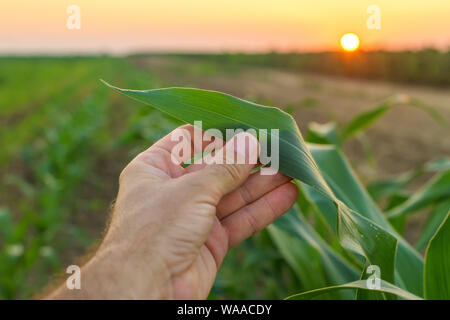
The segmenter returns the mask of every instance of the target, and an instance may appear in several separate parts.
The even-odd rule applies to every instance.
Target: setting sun
[[[341,43],[341,47],[346,51],[350,51],[349,52],[357,50],[359,48],[360,42],[359,38],[356,34],[352,33],[348,33],[344,35],[343,35],[340,42]]]

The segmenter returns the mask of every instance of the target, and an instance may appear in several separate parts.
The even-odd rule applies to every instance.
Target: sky
[[[2,0],[0,6],[0,53],[68,53],[103,52],[117,54],[148,51],[201,52],[257,52],[273,50],[282,51],[322,51],[339,50],[339,39],[345,32],[357,33],[361,39],[361,48],[365,50],[384,49],[388,50],[417,49],[428,47],[450,49],[450,0],[236,0],[44,0]],[[377,5],[381,12],[380,29],[369,29],[366,23],[370,16],[366,11],[369,5]],[[71,15],[66,10],[71,4],[80,7],[80,29],[69,29],[66,22]]]

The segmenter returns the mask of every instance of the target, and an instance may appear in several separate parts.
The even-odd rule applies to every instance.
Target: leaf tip
[[[101,82],[107,86],[112,88],[116,88],[101,78],[99,79],[100,81]]]

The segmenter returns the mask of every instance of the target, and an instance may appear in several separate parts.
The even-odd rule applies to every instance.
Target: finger
[[[237,210],[250,204],[264,195],[269,192],[291,180],[292,179],[279,172],[273,175],[261,175],[259,171],[250,176],[244,184],[222,198],[217,207],[217,215],[220,221],[221,220]]]
[[[217,205],[222,197],[240,186],[248,177],[251,171],[255,166],[257,162],[259,147],[256,137],[248,133],[244,132],[237,135],[227,142],[225,146],[214,154],[214,158],[209,159],[215,163],[206,165],[203,169],[187,174],[181,178],[187,180],[186,185],[200,185],[202,188],[202,192],[211,196],[215,205]]]
[[[298,187],[292,182],[288,182],[271,191],[256,201],[234,213],[221,221],[222,225],[227,231],[229,238],[229,248],[232,248],[255,233],[263,229],[291,208],[298,196]]]
[[[193,163],[189,164],[185,169],[185,173],[189,173],[201,170],[207,166],[206,159],[209,158],[214,157],[216,154],[216,149],[217,149],[222,149],[224,146],[226,142],[223,140],[219,138],[215,137],[214,142],[210,142],[210,145],[207,146],[203,148],[203,152],[205,152],[205,154],[201,157],[203,158],[195,159]],[[207,149],[212,149],[211,148],[215,149],[214,151],[209,150]]]
[[[161,178],[165,179],[178,177],[186,173],[181,164],[192,158],[197,153],[201,153],[206,147],[212,143],[222,144],[220,141],[216,142],[215,139],[198,128],[189,124],[179,127],[158,141],[149,148],[137,156],[130,164],[145,164],[146,167],[154,168],[155,172],[151,173]]]
[[[164,151],[163,154],[171,156],[172,161],[181,164],[191,159],[194,155],[202,152],[215,138],[209,135],[200,129],[189,124],[177,128],[159,140],[143,153],[151,153]]]

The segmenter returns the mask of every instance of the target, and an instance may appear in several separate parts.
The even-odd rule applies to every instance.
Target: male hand
[[[193,164],[184,168],[173,161],[172,150],[179,141],[172,141],[170,133],[130,162],[120,175],[118,195],[105,239],[93,257],[81,270],[82,285],[80,290],[69,290],[62,286],[48,297],[59,299],[69,298],[122,299],[206,299],[213,284],[218,270],[228,250],[267,226],[289,209],[294,203],[298,194],[298,189],[291,179],[280,173],[272,175],[262,175],[258,172],[251,174],[256,164],[248,164],[252,154],[258,153],[258,142],[253,136],[244,133],[248,143],[244,146],[236,142],[236,137],[222,147],[231,150],[236,159],[245,159],[245,164]],[[188,125],[176,129],[178,133],[194,135],[194,126]]]

